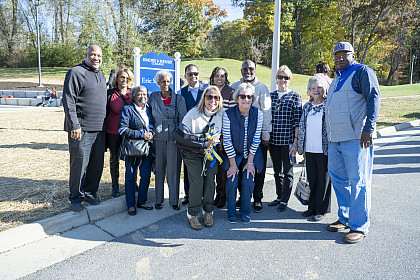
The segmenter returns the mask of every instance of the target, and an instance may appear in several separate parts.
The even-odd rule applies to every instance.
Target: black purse
[[[150,151],[151,142],[147,140],[143,139],[132,139],[125,136],[124,135],[121,145],[121,154],[126,157],[135,158],[147,157],[149,155]],[[142,118],[135,109],[136,108],[132,108],[133,111],[142,122],[144,123],[143,119]]]

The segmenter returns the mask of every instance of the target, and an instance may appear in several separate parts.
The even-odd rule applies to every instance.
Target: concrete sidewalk
[[[26,275],[53,264],[59,262],[105,243],[163,219],[180,213],[180,211],[175,211],[165,203],[162,210],[147,211],[139,209],[137,216],[128,216],[126,212],[125,196],[103,202],[97,206],[89,206],[83,211],[79,213],[70,212],[29,224],[0,233],[0,273],[2,279],[15,279]],[[420,133],[420,119],[406,124],[400,125],[378,131],[379,138],[375,140],[375,148],[397,142],[402,139]],[[274,180],[272,168],[267,168],[266,182]],[[154,201],[154,192],[150,191],[149,201]],[[299,172],[301,168],[297,167],[295,173]],[[186,210],[186,206],[183,206],[181,212]],[[181,181],[181,190],[183,189]]]

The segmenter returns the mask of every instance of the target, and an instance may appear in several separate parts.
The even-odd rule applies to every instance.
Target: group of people
[[[110,150],[110,172],[112,180],[112,196],[119,197],[119,160],[125,161],[125,192],[128,215],[136,215],[137,209],[152,210],[153,206],[146,203],[151,171],[155,173],[155,209],[159,210],[163,208],[165,179],[169,190],[169,203],[175,210],[179,210],[179,191],[182,161],[184,173],[184,197],[180,203],[188,204],[187,219],[191,227],[196,230],[202,229],[201,216],[205,227],[213,226],[213,207],[223,208],[227,202],[227,220],[231,223],[250,223],[252,210],[257,213],[263,211],[263,189],[268,150],[273,164],[277,197],[267,205],[276,207],[279,212],[286,212],[293,185],[293,164],[290,158],[298,153],[304,155],[308,179],[311,190],[308,209],[301,214],[319,222],[330,209],[331,184],[334,188],[339,206],[338,221],[327,226],[328,231],[350,230],[343,239],[348,243],[357,243],[368,233],[373,150],[373,135],[380,104],[379,86],[374,71],[366,65],[358,64],[355,60],[353,47],[347,42],[339,42],[333,52],[336,76],[332,82],[328,77],[329,65],[317,65],[317,73],[309,79],[307,89],[309,100],[303,107],[300,95],[289,88],[293,74],[286,65],[282,65],[276,72],[277,91],[272,92],[256,78],[256,64],[249,60],[244,61],[241,68],[242,79],[230,85],[227,71],[220,66],[213,69],[208,86],[200,83],[198,66],[191,64],[186,66],[184,76],[188,84],[177,93],[170,87],[173,78],[170,72],[163,70],[156,73],[155,80],[161,90],[150,93],[144,86],[133,87],[133,74],[127,67],[117,70],[111,82],[111,89],[107,90],[105,78],[99,71],[102,60],[101,48],[96,45],[89,46],[85,61],[68,72],[64,83],[63,102],[65,113],[65,129],[68,133],[70,158],[70,201],[72,211],[83,211],[82,200],[94,205],[101,203],[97,193],[103,167],[105,146]],[[120,152],[121,144],[128,139],[142,139],[150,144],[149,154],[139,157],[129,157]],[[138,169],[141,181],[137,184]]]

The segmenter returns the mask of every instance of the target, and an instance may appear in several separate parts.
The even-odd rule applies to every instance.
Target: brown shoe
[[[204,216],[204,224],[206,227],[210,227],[213,226],[213,215],[214,214],[205,212],[203,216]]]
[[[202,228],[202,226],[200,222],[199,223],[198,215],[194,216],[191,216],[191,218],[188,218],[188,221],[191,227],[195,230],[201,230]]]
[[[358,242],[362,240],[365,236],[366,235],[361,232],[353,230],[349,230],[351,231],[345,235],[343,239],[344,242],[346,243],[353,244]]]
[[[327,226],[327,230],[331,232],[338,232],[343,231],[351,227],[345,225],[338,220],[337,221]]]

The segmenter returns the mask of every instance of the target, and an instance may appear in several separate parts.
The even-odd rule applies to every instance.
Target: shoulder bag
[[[141,157],[145,157],[149,155],[150,147],[151,142],[147,140],[143,139],[133,139],[129,138],[126,136],[124,136],[121,145],[121,153],[126,157],[134,157],[136,158]],[[132,108],[133,111],[142,122],[144,123],[143,119],[142,118],[135,108]]]
[[[310,191],[311,193],[310,188],[307,178],[306,173],[306,160],[303,168],[299,177],[299,180],[296,186],[295,192],[294,194],[299,201],[300,201],[302,205],[308,205],[309,203]]]

